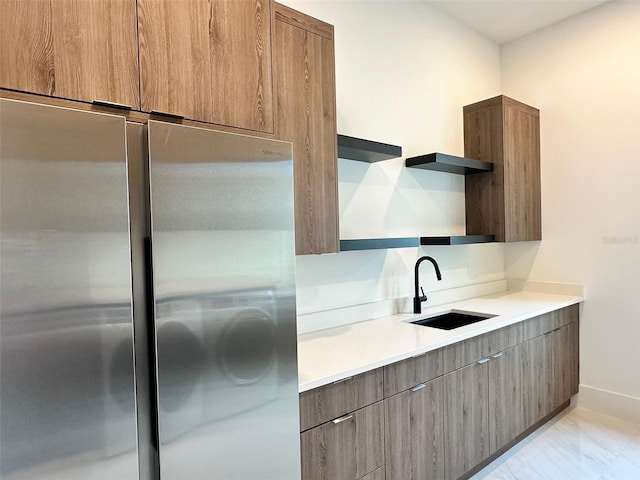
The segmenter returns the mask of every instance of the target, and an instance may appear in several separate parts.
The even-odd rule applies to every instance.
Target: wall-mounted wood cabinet
[[[494,163],[493,172],[465,177],[466,226],[467,234],[494,234],[496,241],[508,242],[541,240],[540,134],[539,110],[505,96],[499,96],[464,107],[464,143],[465,157]]]
[[[136,0],[58,0],[54,1],[32,0],[1,0],[0,5],[0,43],[2,50],[0,57],[0,87],[14,90],[88,102],[98,100],[127,105],[135,109],[139,108]]]
[[[239,1],[217,0],[138,0],[138,18],[140,45],[140,86],[142,110],[147,112],[156,111],[179,115],[191,119],[263,132],[273,132],[273,108],[271,44],[271,0],[243,0]]]
[[[274,63],[274,79],[277,107],[276,134],[279,139],[293,142],[294,166],[296,254],[311,254],[334,253],[339,251],[337,172],[337,145],[333,26],[276,3],[275,7]]]

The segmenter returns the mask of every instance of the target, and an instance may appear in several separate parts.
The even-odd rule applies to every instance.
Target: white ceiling
[[[429,4],[441,10],[499,44],[507,43],[520,37],[609,1],[608,0],[445,0],[424,0]]]

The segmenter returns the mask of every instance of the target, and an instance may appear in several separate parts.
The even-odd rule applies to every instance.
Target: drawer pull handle
[[[180,120],[185,119],[183,115],[166,112],[159,111],[155,110],[150,111],[150,115],[155,116],[162,116],[174,119]]]
[[[486,358],[481,359],[476,362],[478,364],[483,364],[489,361],[489,358],[488,357]]]
[[[353,414],[351,414],[346,416],[333,420],[333,423],[336,425],[345,421],[349,420],[353,418]]]
[[[351,380],[354,377],[350,376],[343,379],[338,380],[333,382],[333,384],[337,384]]]
[[[422,383],[412,388],[412,392],[415,392],[422,389],[426,387],[426,384]]]
[[[113,102],[98,99],[94,99],[92,103],[95,105],[100,106],[119,109],[124,110],[128,110],[129,112],[133,108],[129,105]]]
[[[504,352],[501,352],[497,353],[493,355],[491,355],[491,358],[494,359],[498,358],[502,356],[503,356]]]

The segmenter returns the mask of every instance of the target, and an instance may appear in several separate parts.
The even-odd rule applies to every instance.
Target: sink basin
[[[483,313],[452,310],[452,311],[436,314],[426,318],[421,319],[411,322],[413,324],[447,330],[450,330],[485,320],[497,316],[492,314]]]

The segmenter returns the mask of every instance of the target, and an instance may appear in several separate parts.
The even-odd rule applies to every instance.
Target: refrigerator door
[[[138,479],[134,388],[129,231],[128,217],[125,121],[122,117],[0,99],[0,479],[60,480]]]
[[[153,278],[156,337],[160,471],[162,480],[256,479],[265,480],[290,480],[300,478],[294,263],[292,156],[290,143],[152,121],[148,122],[151,198]]]

